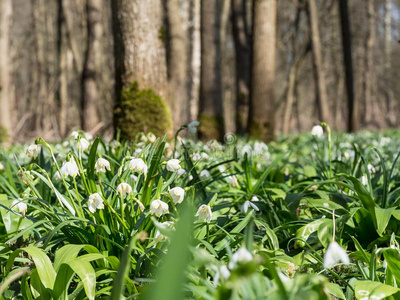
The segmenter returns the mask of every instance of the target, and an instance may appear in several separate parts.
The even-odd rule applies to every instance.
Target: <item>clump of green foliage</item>
[[[135,138],[138,133],[145,132],[151,132],[160,137],[166,133],[170,133],[172,129],[172,123],[171,114],[167,103],[151,89],[139,89],[138,82],[133,82],[130,86],[122,91],[120,100],[115,110],[115,126],[120,129],[122,138],[131,140]]]

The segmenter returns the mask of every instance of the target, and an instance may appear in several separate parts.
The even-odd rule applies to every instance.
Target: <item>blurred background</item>
[[[0,121],[2,138],[18,142],[41,136],[50,140],[61,139],[69,135],[72,130],[80,128],[93,134],[112,136],[116,127],[122,128],[122,133],[129,137],[139,131],[172,132],[195,119],[200,121],[199,134],[202,139],[221,139],[227,131],[269,141],[278,133],[307,131],[318,122],[325,121],[335,130],[346,131],[398,127],[400,63],[399,41],[400,0],[95,0],[0,0]]]

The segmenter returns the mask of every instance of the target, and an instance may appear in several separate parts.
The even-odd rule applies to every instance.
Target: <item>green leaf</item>
[[[73,261],[78,255],[80,251],[85,245],[73,245],[72,244],[64,246],[56,251],[54,263],[54,268],[57,272],[63,263],[68,263],[69,261]]]
[[[301,247],[303,247],[305,245],[303,241],[306,241],[312,233],[316,232],[319,229],[320,225],[325,223],[330,220],[324,219],[318,219],[316,220],[311,222],[303,226],[297,230],[296,235],[297,238],[301,239],[302,241],[297,241],[296,242],[297,245]]]
[[[330,294],[339,299],[346,299],[341,287],[337,284],[332,283],[328,283],[327,282],[326,287],[329,293]]]
[[[90,262],[84,260],[80,260],[76,259],[77,260],[71,261],[68,264],[74,272],[78,275],[82,282],[85,290],[86,296],[91,300],[95,298],[96,276],[95,271],[91,265]]]
[[[95,141],[93,143],[90,150],[88,161],[88,168],[87,166],[88,174],[88,178],[92,180],[95,180],[95,170],[94,168],[96,160],[96,154],[99,142],[100,142],[100,137],[97,137]]]
[[[384,259],[386,260],[388,269],[390,270],[395,277],[398,283],[399,281],[400,283],[400,263],[399,265],[400,258],[400,254],[398,250],[396,249],[386,249],[383,251]]]
[[[386,228],[388,224],[393,212],[395,211],[396,207],[387,208],[383,208],[375,207],[375,211],[377,223],[377,232],[381,237]]]
[[[355,293],[356,299],[377,299],[375,300],[383,299],[392,295],[400,291],[400,289],[395,287],[383,284],[379,282],[372,281],[366,280],[360,280],[355,283]]]
[[[28,253],[32,258],[34,262],[40,279],[43,285],[47,288],[51,289],[53,288],[56,276],[56,273],[48,256],[40,249],[36,247],[32,246],[26,247],[21,249]]]

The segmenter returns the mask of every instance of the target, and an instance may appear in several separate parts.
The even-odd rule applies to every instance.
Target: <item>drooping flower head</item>
[[[312,127],[311,133],[312,135],[318,137],[322,137],[324,133],[323,129],[320,125],[316,125]]]
[[[146,174],[148,169],[147,165],[145,163],[142,159],[138,158],[134,158],[136,159],[132,159],[129,164],[129,167],[131,171],[135,171],[141,174]]]
[[[90,212],[93,213],[98,209],[104,209],[103,199],[99,193],[95,193],[91,195],[90,194],[88,201],[88,207]]]
[[[87,150],[89,148],[90,144],[90,142],[84,138],[80,138],[77,143],[77,148],[79,152],[83,152]]]
[[[199,220],[204,221],[208,223],[210,223],[210,222],[212,218],[212,211],[210,206],[205,204],[202,204],[198,209],[196,216],[199,217]]]
[[[229,263],[229,268],[232,269],[238,264],[243,264],[252,261],[253,258],[252,255],[246,248],[242,247],[241,247],[233,254],[230,262]]]
[[[207,170],[202,170],[199,175],[200,179],[203,180],[207,180],[211,178],[211,175],[209,171]]]
[[[174,204],[177,204],[182,202],[183,201],[185,192],[183,188],[179,187],[173,187],[169,192],[169,193],[173,199]]]
[[[27,206],[26,203],[22,202],[21,199],[18,199],[13,201],[10,208],[13,210],[18,212],[22,214],[22,215],[24,218],[27,210]]]
[[[171,172],[177,172],[180,168],[181,170],[180,161],[177,159],[172,159],[168,161],[166,165],[167,170]]]
[[[325,252],[324,259],[324,268],[329,268],[338,263],[341,262],[344,264],[349,264],[350,262],[349,258],[346,252],[337,242],[334,241],[329,244],[327,251]]]
[[[60,170],[61,172],[61,176],[65,178],[66,178],[69,176],[73,177],[74,179],[78,174],[79,176],[79,170],[75,160],[71,159],[70,161],[64,162],[64,163]]]
[[[155,214],[158,218],[159,217],[164,214],[168,214],[169,212],[169,208],[168,204],[162,201],[157,199],[152,201],[150,207],[150,212],[151,214]]]
[[[107,170],[110,171],[110,165],[109,161],[103,158],[99,158],[96,162],[95,165],[95,169],[99,174],[99,172],[106,173]]]
[[[125,199],[127,195],[133,194],[132,193],[132,187],[127,183],[120,183],[117,187],[117,193],[120,195],[122,199]]]
[[[39,153],[40,149],[39,145],[33,144],[31,145],[27,148],[26,153],[28,157],[28,158],[32,158],[36,159]]]

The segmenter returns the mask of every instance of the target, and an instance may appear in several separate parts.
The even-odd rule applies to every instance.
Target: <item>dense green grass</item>
[[[86,142],[84,133],[58,144],[49,144],[41,139],[35,140],[39,148],[17,145],[2,152],[0,170],[0,292],[0,298],[47,299],[184,299],[329,299],[333,296],[340,299],[400,299],[400,255],[398,241],[400,230],[400,175],[397,161],[400,148],[400,133],[396,131],[381,133],[363,132],[355,135],[333,134],[326,130],[323,136],[304,135],[285,137],[269,145],[228,136],[224,144],[212,141],[205,144],[188,139],[172,141],[143,136],[130,143],[115,141],[105,142],[99,138]]]

